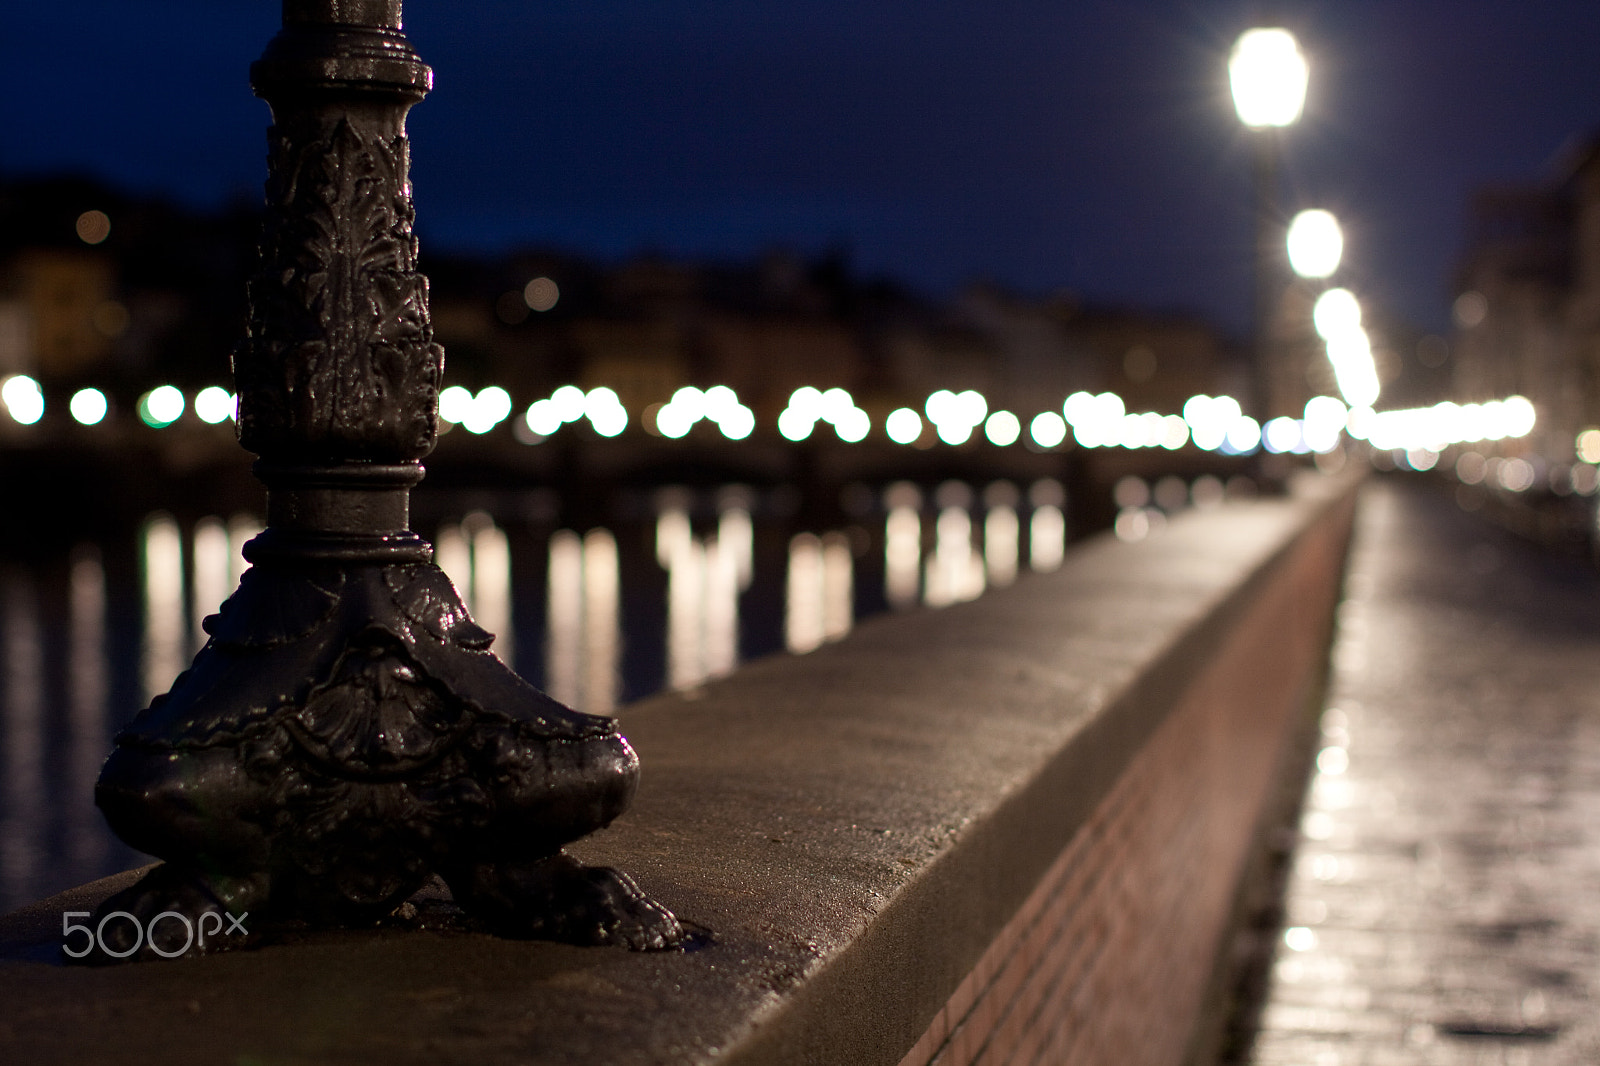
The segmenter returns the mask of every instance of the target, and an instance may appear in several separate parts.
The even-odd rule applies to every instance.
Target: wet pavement
[[[1431,484],[1387,479],[1366,488],[1339,625],[1322,741],[1289,883],[1287,915],[1252,1061],[1259,1066],[1600,1063],[1600,576],[1582,560],[1552,556],[1458,509],[1448,493]]]

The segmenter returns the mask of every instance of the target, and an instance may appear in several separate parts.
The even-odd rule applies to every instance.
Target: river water
[[[663,489],[609,523],[581,529],[557,526],[548,496],[503,497],[489,510],[442,514],[430,527],[417,523],[480,624],[498,635],[494,650],[529,680],[572,707],[599,714],[664,688],[691,688],[758,656],[782,652],[803,654],[846,634],[860,617],[887,610],[952,604],[1061,562],[1068,534],[1062,488],[1049,480],[1032,483],[853,486],[835,512],[847,517],[833,527],[807,528],[792,489]],[[124,535],[97,542],[62,543],[0,565],[0,911],[148,860],[111,836],[92,801],[93,784],[118,728],[170,684],[205,640],[200,622],[232,591],[246,565],[240,548],[260,527],[252,514],[215,514],[183,521],[153,510]]]

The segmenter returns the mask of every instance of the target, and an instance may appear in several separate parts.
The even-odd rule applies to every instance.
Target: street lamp
[[[682,925],[616,870],[581,865],[560,849],[620,815],[636,791],[639,760],[610,719],[574,712],[529,686],[489,649],[494,637],[473,621],[430,546],[410,529],[409,495],[435,442],[444,350],[433,340],[426,280],[418,271],[405,117],[432,87],[432,75],[402,34],[402,0],[283,0],[283,27],[250,75],[273,115],[260,268],[249,282],[247,331],[234,356],[240,444],[260,457],[253,468],[267,488],[267,529],[243,548],[252,566],[206,629],[210,638],[189,669],[121,731],[97,783],[96,800],[119,837],[164,861],[101,904],[94,926],[103,959],[173,957],[189,951],[186,935],[228,912],[228,933],[281,923],[372,924],[383,919],[437,873],[462,909],[491,931],[513,936],[662,949],[682,941]],[[182,414],[181,393],[162,414],[159,388],[146,399],[162,425]],[[475,401],[503,418],[508,401],[486,389]]]
[[[1308,82],[1308,65],[1294,37],[1288,30],[1280,28],[1257,28],[1246,31],[1236,42],[1229,61],[1230,85],[1240,122],[1251,128],[1285,127],[1297,121],[1302,111]]]
[[[1294,217],[1288,229],[1286,243],[1290,263],[1296,274],[1310,280],[1326,279],[1336,271],[1341,260],[1344,242],[1341,229],[1335,217],[1327,210],[1312,209],[1302,211]]]
[[[1286,28],[1252,28],[1240,36],[1229,58],[1229,79],[1236,110],[1241,123],[1255,132],[1253,153],[1255,197],[1255,378],[1257,411],[1263,418],[1269,414],[1272,312],[1281,288],[1277,268],[1277,179],[1279,144],[1274,131],[1297,121],[1303,109],[1309,73],[1308,65],[1293,35]]]

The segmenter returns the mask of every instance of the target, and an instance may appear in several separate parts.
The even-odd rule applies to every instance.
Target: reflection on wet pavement
[[[1547,557],[1458,511],[1447,498],[1417,483],[1368,486],[1339,617],[1332,682],[1287,901],[1287,917],[1253,1060],[1258,1066],[1600,1062],[1600,903],[1600,579],[1581,563]]]

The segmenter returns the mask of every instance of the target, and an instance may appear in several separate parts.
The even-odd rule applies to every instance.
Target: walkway
[[[1307,799],[1300,847],[1290,880],[1287,919],[1253,1061],[1257,1066],[1426,1066],[1430,1064],[1600,1064],[1600,578],[1580,561],[1551,558],[1464,513],[1431,485],[1390,481],[1369,485],[1358,524],[1316,777]]]

